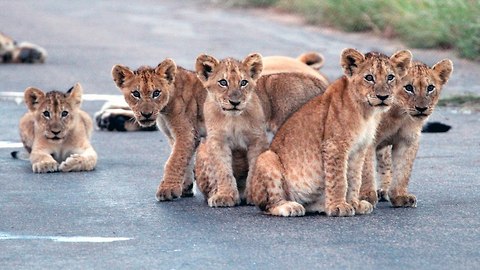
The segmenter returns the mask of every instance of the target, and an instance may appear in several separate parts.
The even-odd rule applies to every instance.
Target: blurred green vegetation
[[[397,37],[405,42],[408,46],[419,48],[452,48],[458,51],[459,55],[469,59],[480,60],[480,0],[359,0],[228,0],[229,3],[242,6],[273,7],[297,13],[304,17],[308,23],[331,26],[347,31],[373,31],[388,37]]]

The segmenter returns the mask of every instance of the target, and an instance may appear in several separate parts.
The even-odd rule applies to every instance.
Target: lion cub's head
[[[447,82],[453,70],[453,63],[448,59],[444,59],[436,64],[431,68],[423,63],[415,62],[409,70],[406,76],[402,79],[400,84],[395,93],[397,101],[401,108],[406,110],[407,113],[415,119],[424,119],[430,115],[438,102],[443,85]]]
[[[394,98],[393,92],[398,82],[406,73],[411,64],[412,54],[406,50],[398,51],[390,57],[383,54],[372,52],[363,54],[354,49],[346,49],[342,52],[341,61],[341,65],[345,74],[351,83],[356,89],[353,94],[360,102],[384,110],[390,106]]]
[[[165,107],[168,103],[174,90],[174,84],[177,67],[173,60],[167,58],[155,68],[145,66],[133,71],[127,67],[122,65],[115,65],[112,69],[112,77],[117,86],[122,92],[126,101],[133,112],[137,121],[141,126],[148,127],[154,125],[159,114]]]
[[[65,93],[57,91],[53,91],[45,93],[43,91],[36,88],[30,87],[25,90],[24,95],[25,102],[30,112],[34,114],[35,124],[36,128],[51,142],[61,142],[68,136],[70,131],[75,127],[81,103],[83,91],[81,85],[78,83]]]
[[[254,53],[249,55],[241,62],[231,58],[224,59],[220,61],[213,57],[208,55],[200,55],[196,61],[196,71],[197,75],[209,93],[224,113],[234,115],[240,115],[247,105],[252,94],[256,88],[256,81],[260,76],[263,67],[261,54]]]

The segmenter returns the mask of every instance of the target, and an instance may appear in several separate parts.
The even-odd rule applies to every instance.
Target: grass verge
[[[380,0],[230,0],[226,3],[239,6],[272,7],[300,14],[308,23],[331,26],[346,31],[373,31],[388,37],[398,37],[412,47],[419,48],[454,48],[463,57],[474,60],[480,60],[480,0],[450,0],[446,1],[428,0],[400,0],[396,1]]]

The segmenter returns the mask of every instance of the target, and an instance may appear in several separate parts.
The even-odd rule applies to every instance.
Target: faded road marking
[[[23,148],[23,144],[19,142],[2,141],[0,141],[0,148]]]
[[[46,236],[24,235],[13,235],[6,233],[0,233],[0,240],[48,240],[56,242],[80,243],[107,243],[119,241],[125,241],[130,240],[133,238],[119,237],[99,237],[77,236],[69,236],[71,237],[63,236]]]

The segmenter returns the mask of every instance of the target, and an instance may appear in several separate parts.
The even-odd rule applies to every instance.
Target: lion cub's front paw
[[[380,201],[389,201],[389,199],[387,190],[382,189],[378,189],[377,192],[379,202]]]
[[[346,203],[341,203],[327,206],[326,209],[326,214],[329,216],[337,216],[339,217],[352,216],[355,214],[355,210],[353,206],[345,202]]]
[[[368,190],[370,191],[365,191],[360,193],[360,200],[364,200],[368,202],[374,207],[376,206],[378,202],[378,198],[377,193],[375,190]]]
[[[351,203],[355,210],[355,214],[363,215],[364,214],[370,214],[373,210],[373,205],[369,202],[365,200],[356,200]]]
[[[60,164],[59,169],[59,170],[63,172],[80,171],[83,169],[84,165],[85,161],[84,163],[83,157],[78,154],[73,154],[70,156],[64,161]]]
[[[172,200],[178,198],[182,196],[182,191],[183,189],[182,184],[178,183],[179,184],[171,184],[167,182],[163,181],[159,186],[156,193],[156,197],[157,201],[167,201]]]
[[[211,207],[232,207],[236,205],[240,204],[240,200],[239,196],[229,195],[215,194],[208,199],[208,205]]]
[[[58,164],[57,162],[53,160],[54,161],[45,161],[37,162],[32,164],[32,169],[34,173],[43,173],[54,172],[58,171]]]
[[[300,204],[296,202],[290,201],[288,201],[288,202],[272,208],[268,210],[268,214],[279,216],[289,217],[298,216],[304,216],[306,211],[303,205]]]
[[[391,203],[393,207],[413,207],[413,208],[417,206],[417,203],[416,196],[412,194],[408,194],[406,195],[402,195],[394,197],[391,197],[389,198]]]

